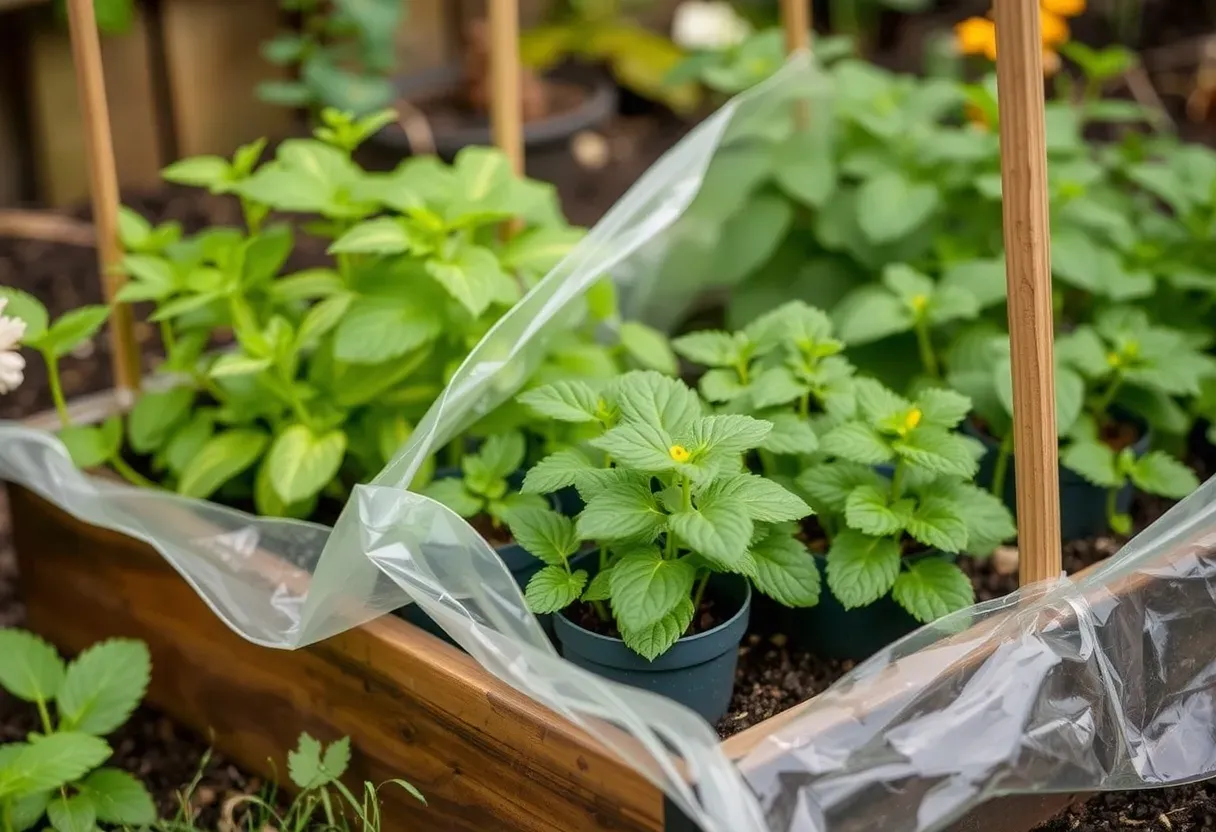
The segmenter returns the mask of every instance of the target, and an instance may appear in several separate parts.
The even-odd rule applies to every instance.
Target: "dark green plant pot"
[[[822,657],[843,660],[862,661],[898,639],[918,629],[922,625],[888,595],[865,607],[846,609],[827,588],[827,556],[812,554],[820,572],[822,589],[819,602],[815,607],[789,610],[787,634],[793,643]],[[916,556],[920,558],[937,557],[955,561],[957,556],[935,552]]]
[[[739,645],[747,631],[752,594],[749,581],[739,575],[715,575],[710,581],[708,590],[717,598],[731,603],[737,609],[729,619],[711,630],[678,640],[667,653],[649,661],[630,650],[621,639],[601,635],[582,628],[561,613],[554,616],[554,629],[562,655],[574,664],[608,679],[663,695],[693,709],[712,724],[721,718],[728,709],[733,688]]]
[[[1059,482],[1061,509],[1061,531],[1063,542],[1085,539],[1110,531],[1106,508],[1107,491],[1090,483],[1074,472],[1062,466],[1059,470]],[[980,487],[991,490],[999,452],[999,442],[978,429],[968,420],[963,423],[963,431],[983,443],[986,451],[980,462],[980,466],[975,481]],[[1002,500],[1016,518],[1016,485],[1014,460],[1010,457]],[[1130,510],[1135,492],[1130,482],[1116,494],[1116,510],[1122,514]],[[1152,443],[1152,432],[1146,428],[1137,442],[1131,446],[1136,458],[1147,453]]]

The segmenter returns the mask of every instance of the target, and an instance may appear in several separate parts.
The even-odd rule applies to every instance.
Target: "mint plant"
[[[846,609],[865,606],[889,594],[915,618],[925,623],[971,604],[974,598],[970,580],[952,560],[941,555],[963,552],[984,555],[1016,533],[1012,517],[1000,500],[972,483],[982,446],[955,430],[971,409],[971,400],[951,390],[930,387],[912,401],[898,395],[871,379],[855,380],[857,415],[822,435],[819,452],[796,482],[814,510],[827,543],[826,568],[828,588]]]
[[[14,697],[32,704],[39,714],[40,730],[30,734],[26,741],[0,745],[0,830],[19,832],[38,826],[44,819],[58,832],[80,832],[100,825],[125,828],[151,824],[157,819],[154,802],[143,784],[126,772],[103,765],[112,753],[104,738],[122,726],[143,698],[150,678],[150,657],[144,643],[117,638],[91,647],[67,665],[51,645],[29,633],[12,628],[0,631],[0,686]]]
[[[651,660],[667,651],[689,629],[713,573],[745,575],[759,590],[790,606],[813,606],[819,599],[819,574],[796,537],[794,523],[810,512],[802,499],[771,480],[745,471],[743,455],[761,446],[772,429],[771,423],[741,414],[709,414],[703,399],[681,382],[652,371],[634,371],[598,388],[584,382],[560,382],[524,394],[525,402],[539,414],[558,421],[595,426],[600,434],[582,448],[568,448],[548,456],[527,472],[522,491],[545,495],[573,485],[586,503],[575,520],[548,509],[520,509],[507,518],[515,539],[546,564],[528,583],[525,600],[537,614],[558,612],[579,601],[591,604],[604,621],[612,620],[629,648]],[[587,544],[599,548],[595,576],[570,561]]]
[[[495,529],[502,528],[512,512],[521,508],[546,508],[548,503],[536,494],[521,494],[511,486],[510,478],[520,470],[525,458],[526,442],[522,433],[514,431],[489,436],[475,453],[466,453],[460,461],[460,476],[447,476],[434,480],[421,492],[443,504],[467,520],[485,515]]]

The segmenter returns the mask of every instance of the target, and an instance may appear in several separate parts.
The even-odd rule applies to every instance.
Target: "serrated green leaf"
[[[957,476],[967,479],[973,478],[978,468],[975,440],[931,426],[921,426],[909,432],[906,436],[893,440],[892,447],[897,455],[929,473]]]
[[[772,429],[759,448],[776,454],[789,455],[806,455],[815,452],[819,447],[819,440],[814,429],[808,421],[792,413],[765,414],[764,418],[772,424]]]
[[[753,581],[757,589],[785,606],[794,608],[815,606],[819,601],[821,590],[820,570],[806,547],[785,530],[775,526],[758,542],[752,546],[750,551],[756,566],[756,572]]]
[[[48,702],[56,697],[62,684],[65,670],[64,663],[54,647],[36,635],[17,629],[0,629],[0,686],[14,696],[28,702]]]
[[[696,569],[686,560],[664,559],[656,547],[648,547],[628,553],[613,565],[610,582],[612,609],[620,629],[638,631],[652,626],[669,614],[682,602],[689,599],[696,576]]]
[[[461,249],[455,258],[449,261],[430,260],[426,261],[426,270],[440,285],[474,317],[480,317],[493,302],[504,300],[504,285],[513,287],[514,281],[503,269],[494,253],[481,246],[469,245]]]
[[[619,326],[618,335],[622,349],[639,367],[674,376],[678,371],[678,362],[666,337],[656,329],[634,321],[626,321]]]
[[[974,602],[974,591],[970,580],[958,566],[944,559],[929,557],[909,563],[907,570],[899,574],[892,589],[893,598],[910,614],[922,623],[930,623],[948,614],[971,606]]]
[[[57,704],[63,727],[97,735],[106,735],[118,729],[129,718],[144,696],[151,677],[151,659],[146,645],[138,641],[126,639],[112,639],[95,645],[87,649],[68,665],[62,686],[57,697]]]
[[[958,483],[948,488],[944,494],[955,504],[967,527],[967,538],[966,551],[972,555],[987,556],[998,546],[1016,536],[1017,531],[1013,516],[1000,498],[985,490],[968,483]]]
[[[301,790],[312,789],[329,781],[321,762],[322,743],[306,733],[302,733],[298,742],[297,749],[288,753],[288,773],[293,783]]]
[[[539,414],[559,421],[577,423],[598,421],[601,417],[601,400],[599,394],[586,382],[576,380],[555,382],[523,393],[517,397],[518,401]]]
[[[95,810],[91,802],[85,795],[75,795],[69,798],[61,794],[51,800],[47,807],[47,816],[53,828],[58,832],[93,832],[97,818]]]
[[[655,496],[647,483],[636,479],[604,483],[601,490],[591,496],[583,510],[576,519],[576,526],[580,539],[587,540],[606,541],[640,539],[646,541],[653,540],[666,524],[666,515],[659,509]]]
[[[592,479],[598,480],[598,475],[603,469],[596,468],[584,454],[575,449],[563,449],[546,457],[528,470],[521,488],[522,493],[539,494],[553,493],[569,486],[577,487]]]
[[[25,832],[37,826],[44,816],[53,793],[49,792],[36,792],[25,797],[17,799],[10,804],[10,820],[13,832]],[[0,752],[0,769],[4,763],[3,754]],[[5,746],[17,750],[15,745]]]
[[[827,432],[820,440],[820,450],[825,453],[849,461],[867,465],[875,465],[891,461],[895,455],[893,448],[872,426],[859,422],[850,422],[838,426]]]
[[[114,768],[101,768],[89,774],[78,786],[82,795],[86,796],[95,809],[97,820],[104,823],[125,826],[140,826],[154,823],[157,818],[157,811],[153,800],[147,788],[131,774]]]
[[[670,516],[670,528],[687,547],[713,562],[724,571],[736,571],[740,569],[747,555],[753,532],[754,525],[746,505],[740,500],[714,496],[702,498],[695,508],[674,513]]]
[[[702,415],[702,405],[698,395],[680,381],[653,371],[634,371],[623,375],[615,381],[612,388],[623,419],[628,421],[660,426],[669,433],[683,428],[694,419]]]
[[[849,527],[871,536],[882,537],[894,535],[904,530],[912,519],[914,505],[912,500],[905,498],[889,503],[887,490],[873,485],[864,485],[852,490],[847,499],[845,509],[846,521]]]
[[[812,512],[803,500],[774,481],[749,473],[741,473],[714,479],[702,492],[701,499],[713,501],[722,499],[741,502],[752,519],[758,522],[778,523],[802,519]]]
[[[147,392],[142,395],[131,410],[128,421],[128,436],[132,449],[138,453],[148,454],[162,446],[175,429],[187,419],[195,397],[194,391],[188,388],[181,387],[162,392]]]
[[[1124,478],[1118,469],[1116,462],[1116,454],[1110,447],[1098,441],[1077,440],[1062,449],[1060,455],[1060,464],[1083,477],[1086,481],[1103,488],[1118,488],[1124,484]]]
[[[766,370],[758,375],[747,389],[755,408],[762,409],[789,404],[807,394],[810,389],[809,385],[799,380],[788,367],[775,367]]]
[[[742,384],[737,371],[730,369],[713,369],[704,374],[699,381],[698,388],[707,401],[718,403],[731,401],[738,398],[746,393],[748,388]]]
[[[646,659],[651,661],[666,652],[687,632],[695,613],[691,599],[685,598],[669,613],[653,625],[639,630],[621,629],[622,638],[628,647]]]
[[[322,758],[322,767],[332,780],[338,780],[345,774],[350,762],[351,754],[350,741],[349,737],[343,737],[331,743],[326,748]]]
[[[853,530],[846,530],[839,533],[833,541],[827,557],[827,575],[828,585],[833,594],[847,610],[870,604],[887,594],[894,584],[899,573],[901,560],[899,543],[893,539],[872,537]]]
[[[27,331],[25,342],[56,358],[61,358],[92,338],[109,317],[109,308],[101,305],[80,306],[71,310],[58,319],[41,335],[36,338],[30,336]]]
[[[854,382],[854,393],[860,415],[871,423],[877,423],[908,412],[912,406],[910,402],[875,380],[861,377]]]
[[[550,566],[542,567],[530,580],[525,590],[525,599],[529,609],[535,614],[547,614],[559,612],[578,600],[587,582],[587,572],[583,570],[569,572],[562,566]]]
[[[328,253],[333,254],[367,254],[394,255],[403,253],[410,249],[411,242],[401,219],[389,217],[378,217],[355,225],[329,246]]]
[[[572,520],[550,509],[520,508],[511,511],[507,519],[508,525],[515,540],[528,552],[550,566],[563,567],[569,557],[578,551],[580,542]]]
[[[675,351],[690,361],[707,367],[722,368],[734,368],[745,359],[744,352],[748,343],[746,336],[720,331],[703,330],[686,334],[672,340],[671,345]]]
[[[692,422],[689,426],[687,434],[680,434],[680,439],[695,458],[708,455],[735,455],[758,447],[772,430],[772,423],[739,414],[722,414],[702,417]]]
[[[919,500],[906,524],[906,529],[911,536],[925,545],[950,553],[962,551],[967,545],[967,522],[958,505],[948,498],[930,493]]]
[[[514,430],[488,436],[475,454],[467,455],[462,462],[466,475],[471,477],[479,469],[488,477],[505,478],[517,471],[523,462],[526,451],[526,445],[522,433]]]
[[[845,297],[833,311],[833,319],[838,336],[847,344],[856,346],[874,342],[893,335],[911,331],[915,323],[915,319],[907,304],[883,287],[870,285],[861,287]]]
[[[184,495],[203,499],[207,498],[227,482],[250,468],[262,455],[270,439],[264,432],[254,429],[235,429],[218,434],[207,441],[185,468],[178,483],[178,492]]]
[[[611,596],[611,581],[612,567],[607,567],[596,574],[589,583],[582,596],[582,600],[588,602],[608,600]]]
[[[869,466],[849,462],[819,463],[805,470],[797,479],[797,487],[810,498],[812,504],[819,512],[840,514],[845,512],[849,496],[856,488],[864,486],[887,487],[886,481]]]
[[[931,388],[921,393],[917,398],[916,405],[921,412],[923,423],[947,429],[952,429],[962,422],[971,411],[971,402],[968,397],[954,391],[940,388]]]
[[[336,478],[346,453],[347,437],[343,430],[334,430],[318,435],[305,425],[297,424],[288,427],[276,436],[268,452],[265,463],[272,486],[281,499],[288,505],[301,502],[318,494]]]
[[[859,189],[857,196],[857,220],[862,231],[871,242],[879,244],[890,243],[905,237],[929,219],[940,203],[940,196],[936,188],[930,185],[914,183],[905,178],[903,174],[893,171],[873,177]]]
[[[676,444],[667,432],[651,423],[633,422],[616,426],[603,435],[591,441],[592,446],[606,453],[617,463],[633,469],[655,473],[674,470],[686,460],[677,460],[673,450]]]
[[[1137,488],[1148,493],[1174,499],[1182,499],[1199,487],[1199,480],[1191,469],[1170,455],[1162,451],[1150,451],[1138,459],[1130,471],[1130,478]]]
[[[101,738],[78,732],[60,731],[23,746],[8,766],[0,769],[0,802],[6,798],[57,789],[80,778],[106,760],[111,754],[110,746]]]
[[[334,357],[341,361],[358,364],[377,364],[400,357],[437,339],[442,331],[442,318],[423,305],[410,300],[377,298],[354,302],[334,329]]]

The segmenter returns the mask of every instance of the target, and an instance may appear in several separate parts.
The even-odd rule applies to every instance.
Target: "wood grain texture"
[[[9,487],[14,536],[31,627],[71,653],[110,635],[147,640],[155,662],[149,701],[204,736],[213,736],[216,747],[250,770],[271,774],[271,760],[281,774],[285,753],[302,730],[328,741],[348,734],[356,751],[351,777],[379,782],[396,776],[410,780],[428,797],[428,808],[391,789],[385,793],[385,832],[565,832],[599,830],[658,832],[663,828],[661,794],[564,720],[485,673],[471,658],[390,615],[314,646],[293,652],[256,647],[230,632],[155,551],[124,536],[81,523],[20,487]]]
[[[66,206],[88,197],[89,185],[82,114],[76,100],[76,83],[69,39],[61,25],[33,25],[27,34],[28,74],[32,84],[29,99],[32,140],[40,200],[54,206]],[[100,45],[119,181],[122,187],[151,188],[160,184],[159,171],[165,161],[161,158],[146,27],[143,17],[138,12],[130,33],[105,37]]]
[[[791,53],[810,47],[810,30],[811,26],[810,7],[810,0],[781,0],[781,19],[785,34],[785,41],[787,52]]]
[[[1058,442],[1055,411],[1050,243],[1042,49],[1038,5],[1020,0],[996,0],[997,62],[1003,202],[1003,225],[1007,263],[1008,311],[1012,351],[1018,540],[1020,556],[1019,582],[1023,585],[1057,578],[1062,572],[1058,464]]]
[[[254,92],[260,81],[285,78],[284,72],[261,57],[261,43],[273,37],[281,29],[278,8],[275,0],[165,0],[162,7],[162,29],[178,153],[184,157],[205,154],[229,155],[239,146],[262,137],[276,139],[288,136],[297,128],[293,110],[260,101]]]
[[[92,215],[96,238],[96,249],[104,297],[111,310],[108,326],[114,382],[119,391],[138,391],[141,375],[140,347],[135,336],[132,311],[128,305],[116,301],[116,295],[126,278],[117,269],[123,257],[118,232],[118,215],[119,205],[118,176],[102,60],[100,38],[94,15],[93,0],[66,0],[71,48],[77,83],[77,96],[83,122],[84,144],[88,166]]]
[[[523,122],[519,38],[519,0],[489,0],[490,71],[491,77],[491,125],[495,145],[505,153],[516,175],[524,174]]]

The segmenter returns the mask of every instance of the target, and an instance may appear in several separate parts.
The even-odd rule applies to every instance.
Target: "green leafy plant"
[[[487,516],[494,528],[501,528],[508,519],[511,512],[520,508],[546,508],[546,501],[537,495],[520,493],[511,486],[510,477],[519,472],[525,458],[526,444],[522,433],[515,431],[489,436],[475,453],[465,454],[460,462],[460,474],[438,478],[422,490],[424,494],[442,503],[465,519]]]
[[[64,439],[78,464],[89,467],[108,465],[189,496],[249,506],[266,515],[312,517],[321,500],[343,501],[351,485],[368,480],[408,438],[415,424],[471,349],[499,317],[582,238],[561,216],[552,186],[515,177],[501,152],[469,147],[450,166],[432,158],[413,158],[390,173],[366,173],[351,160],[351,152],[392,114],[355,119],[328,109],[314,138],[282,142],[274,159],[259,165],[263,142],[241,148],[231,160],[213,156],[187,159],[165,169],[168,180],[237,196],[244,208],[245,228],[210,228],[185,239],[174,225],[154,228],[132,212],[122,213],[123,269],[130,279],[119,294],[123,301],[152,303],[151,321],[159,326],[175,386],[142,394],[124,425],[115,419],[99,427],[72,427],[64,414]],[[77,312],[48,329],[40,306],[28,296],[12,293],[7,313],[26,319],[30,342],[56,356],[81,336],[76,321],[99,325],[102,310]],[[608,354],[642,355],[636,334],[619,327],[621,346],[595,342],[595,323],[618,318],[611,294],[606,303],[572,312],[568,325],[578,341]],[[296,214],[306,233],[330,240],[331,265],[287,273],[297,226],[268,218]],[[520,227],[508,240],[501,230],[509,220]],[[236,340],[225,350],[209,349],[230,337]],[[431,470],[424,469],[415,485],[425,485]]]
[[[607,64],[618,81],[641,96],[665,104],[678,112],[689,112],[699,104],[699,91],[696,85],[667,83],[667,75],[684,57],[683,51],[670,40],[625,16],[632,8],[644,6],[648,0],[565,0],[551,5],[549,21],[523,33],[520,44],[523,65],[542,72],[572,57]]]
[[[44,819],[58,832],[80,832],[100,825],[118,827],[144,826],[156,820],[155,804],[143,784],[125,771],[104,766],[112,750],[103,738],[122,726],[142,699],[150,679],[150,657],[144,643],[120,638],[90,647],[66,665],[51,645],[29,633],[12,628],[0,631],[0,686],[14,697],[32,704],[39,714],[40,730],[30,734],[26,741],[0,745],[0,830],[19,832],[33,828]]]
[[[983,446],[955,430],[972,408],[969,399],[951,390],[928,388],[913,401],[900,396],[871,379],[857,379],[854,384],[857,415],[823,434],[818,451],[796,482],[814,508],[827,546],[826,569],[828,587],[845,608],[863,607],[889,594],[913,616],[924,623],[970,605],[974,597],[970,581],[949,555],[962,552],[984,555],[1016,533],[1012,517],[1000,499],[971,483]]]
[[[316,119],[327,106],[363,116],[391,105],[397,96],[390,76],[395,66],[395,38],[406,8],[405,4],[391,0],[281,0],[280,5],[284,11],[300,17],[300,28],[283,32],[262,45],[262,54],[272,64],[291,70],[296,79],[262,82],[257,89],[258,96],[269,103],[309,110]]]
[[[710,414],[700,396],[681,382],[652,371],[634,371],[598,388],[584,382],[560,382],[525,393],[523,399],[539,414],[558,421],[596,426],[599,435],[582,448],[566,448],[545,458],[528,471],[522,491],[536,495],[574,486],[586,504],[575,520],[548,509],[521,509],[507,518],[515,539],[546,564],[525,589],[528,606],[536,613],[558,612],[579,601],[592,605],[605,623],[611,618],[627,646],[650,660],[667,651],[689,629],[713,573],[745,575],[762,591],[790,606],[813,606],[819,599],[819,574],[795,535],[794,523],[810,512],[802,499],[771,480],[746,472],[742,457],[764,443],[773,425],[742,414]],[[570,561],[587,544],[599,548],[595,576]]]

